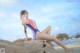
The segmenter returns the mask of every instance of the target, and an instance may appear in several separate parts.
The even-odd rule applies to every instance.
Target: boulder
[[[3,53],[57,53],[57,52],[54,48],[54,47],[47,43],[43,40],[38,40],[24,41],[20,40],[18,41],[11,42],[7,41],[0,41],[0,48],[4,48],[5,50],[5,52]]]

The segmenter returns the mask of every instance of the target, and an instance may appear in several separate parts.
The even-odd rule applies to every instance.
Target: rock
[[[5,52],[8,53],[57,53],[57,52],[54,48],[54,47],[49,44],[45,42],[42,41],[44,40],[38,40],[24,41],[20,40],[18,41],[10,42],[6,41],[2,42],[1,40],[0,44],[0,48],[5,48]],[[7,42],[8,42],[8,43],[7,44]]]
[[[31,38],[26,38],[22,39],[18,39],[12,42],[18,43],[16,42],[21,42],[30,41],[33,39]]]

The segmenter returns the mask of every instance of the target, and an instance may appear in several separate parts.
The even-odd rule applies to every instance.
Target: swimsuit
[[[33,39],[36,39],[36,32],[39,31],[36,26],[35,22],[33,20],[29,19],[28,20],[28,24],[24,24],[24,27],[28,27],[33,31],[34,35],[33,34]]]

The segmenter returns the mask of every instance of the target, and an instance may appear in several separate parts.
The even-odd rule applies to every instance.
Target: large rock
[[[0,41],[0,48],[5,48],[5,52],[8,53],[57,53],[55,49],[53,48],[55,47],[53,47],[44,41],[42,40],[38,40],[24,41],[14,41],[13,43],[8,41],[2,40],[4,41]]]

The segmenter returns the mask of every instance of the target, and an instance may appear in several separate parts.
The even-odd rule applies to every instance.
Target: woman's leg
[[[50,35],[51,33],[51,26],[46,27],[43,31],[40,32]],[[46,42],[53,46],[51,42],[52,41],[48,41]]]
[[[51,33],[51,26],[46,27],[44,30],[40,31],[43,33],[47,33],[49,36]]]
[[[45,33],[39,32],[37,32],[36,35],[36,39],[44,40],[53,41],[54,38],[51,36]]]
[[[55,41],[55,42],[66,50],[71,50],[65,46],[65,45],[61,43],[62,42],[57,39],[57,38],[47,35],[49,34],[40,33],[42,32],[37,32],[36,35],[36,39],[44,40]]]

